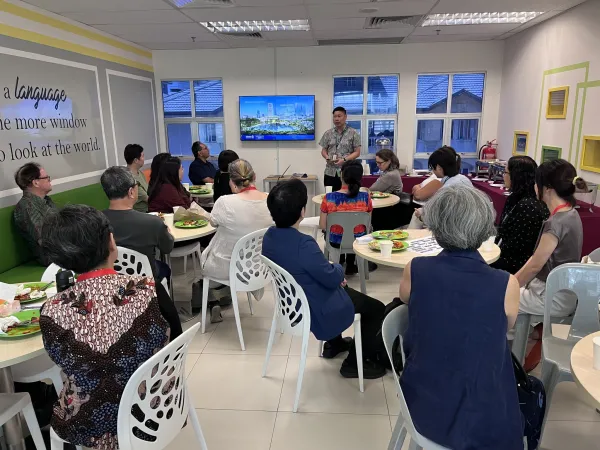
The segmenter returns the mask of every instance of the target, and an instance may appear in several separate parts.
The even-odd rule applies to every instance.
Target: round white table
[[[393,206],[400,202],[400,198],[394,194],[390,194],[389,198],[379,199],[372,198],[373,209],[383,208]],[[320,194],[313,197],[312,200],[313,203],[320,206],[325,194]]]
[[[182,242],[186,241],[199,239],[205,236],[207,236],[216,232],[216,228],[209,224],[207,226],[200,228],[187,229],[177,228],[173,225],[173,214],[165,214],[164,217],[165,223],[169,229],[171,235],[173,235],[175,242]]]
[[[356,240],[353,245],[353,249],[358,257],[375,263],[380,265],[404,269],[413,258],[421,256],[434,256],[436,253],[424,255],[414,252],[409,249],[405,251],[395,253],[389,258],[382,257],[380,252],[377,252],[370,249],[367,244],[361,244]],[[498,260],[500,256],[500,250],[498,246],[494,244],[491,251],[484,251],[483,247],[478,250],[488,265]],[[406,230],[409,234],[407,241],[431,236],[431,232],[427,230]]]
[[[585,391],[591,404],[596,408],[600,409],[600,371],[593,368],[593,337],[600,337],[600,332],[596,332],[585,337],[578,342],[574,347],[571,353],[571,369],[573,377],[577,385]]]

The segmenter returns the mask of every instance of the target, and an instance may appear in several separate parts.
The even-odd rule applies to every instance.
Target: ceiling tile
[[[303,5],[303,0],[234,0],[235,4],[240,7],[249,7],[272,6],[278,6]],[[365,1],[363,0],[357,0],[360,1]]]
[[[97,25],[96,28],[134,42],[164,42],[192,42],[192,37],[196,37],[197,41],[218,41],[218,39],[214,34],[207,31],[197,23],[186,23],[182,24],[159,24],[137,25]]]
[[[222,8],[184,8],[181,11],[191,18],[199,22],[206,21],[248,20],[274,20],[297,19],[308,19],[305,6],[290,6],[288,7],[244,7]]]
[[[173,9],[169,10],[126,11],[118,12],[88,12],[64,13],[63,15],[74,20],[90,25],[105,24],[156,24],[177,23],[192,22],[192,20],[178,11]]]
[[[519,25],[517,24],[488,24],[484,25],[465,25],[443,26],[417,27],[413,33],[414,36],[437,35],[437,30],[440,30],[440,35],[466,35],[489,34],[502,34],[511,31]]]
[[[276,47],[298,47],[315,46],[317,45],[316,41],[296,40],[265,41],[257,40],[243,40],[239,39],[234,41],[227,41],[231,47],[242,48],[253,48]]]
[[[371,30],[328,30],[314,31],[314,34],[317,39],[344,39],[377,38],[406,37],[415,29],[411,27],[404,27],[397,29]]]
[[[220,41],[213,42],[200,42],[192,43],[194,42],[178,43],[158,43],[156,42],[144,43],[143,46],[151,50],[184,50],[207,49],[226,49],[231,47],[227,43]]]
[[[441,0],[432,12],[435,13],[454,13],[477,12],[505,12],[536,11],[543,12],[558,9],[568,3],[570,0],[504,0],[500,1],[496,0]]]
[[[309,5],[308,8],[310,17],[316,19],[339,18],[364,17],[370,17],[375,16],[379,17],[392,16],[414,15],[427,14],[435,3],[435,0],[405,0],[398,2],[385,2],[377,3],[369,2],[346,4],[317,4]],[[378,11],[373,13],[363,13],[358,10],[363,8],[378,8]]]
[[[25,2],[56,13],[69,12],[109,11],[128,11],[162,9],[173,9],[170,5],[162,0],[27,0]]]
[[[361,18],[328,19],[311,19],[310,23],[313,30],[359,30],[364,28],[365,23],[366,19],[361,17]]]
[[[493,40],[495,37],[495,35],[486,35],[443,35],[415,36],[413,35],[404,39],[403,44],[416,43],[426,43],[445,42],[468,41],[480,41]]]
[[[261,32],[264,38],[271,41],[288,40],[297,40],[301,41],[308,40],[314,40],[312,33],[309,31],[278,31],[276,32]]]

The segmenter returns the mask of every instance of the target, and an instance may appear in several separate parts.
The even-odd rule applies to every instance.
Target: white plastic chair
[[[224,280],[220,280],[212,278],[203,278],[202,317],[202,332],[204,335],[206,328],[206,321],[208,305],[208,293],[210,280],[225,285],[230,286],[233,307],[241,348],[245,352],[245,346],[241,324],[237,294],[238,291],[246,292],[249,304],[251,314],[253,314],[251,292],[265,287],[269,281],[269,271],[260,258],[262,250],[262,245],[263,237],[267,230],[266,228],[248,234],[241,238],[234,247],[231,258],[229,274],[229,278]]]
[[[197,268],[196,259],[200,262],[201,260],[201,247],[200,242],[195,242],[195,243],[180,247],[175,247],[168,256],[169,256],[169,259],[176,258],[184,258],[184,273],[187,273],[187,262],[188,256],[191,256],[192,261],[195,273]]]
[[[600,262],[600,248],[599,248],[597,249],[596,249],[589,254],[588,257],[591,261],[596,262],[594,263]]]
[[[153,277],[152,267],[147,256],[134,250],[118,246],[118,258],[114,264],[114,270],[120,274],[134,276]],[[166,292],[169,292],[169,289],[166,278],[161,281],[161,283],[165,288]]]
[[[297,413],[306,361],[311,321],[309,303],[302,288],[289,273],[266,257],[260,257],[269,270],[273,281],[273,291],[275,295],[275,309],[269,337],[266,355],[262,376],[265,378],[275,336],[277,329],[284,333],[302,337],[301,353],[295,401],[293,411]],[[354,319],[355,345],[359,376],[359,384],[360,392],[364,392],[363,364],[362,353],[362,341],[360,323],[360,314],[356,314]]]
[[[57,264],[51,263],[46,269],[44,273],[41,278],[41,282],[47,283],[54,282],[56,279],[56,274],[61,270],[60,266],[56,265]]]
[[[400,405],[400,413],[393,431],[391,440],[387,450],[401,450],[408,433],[410,436],[410,450],[422,450],[425,448],[428,450],[451,450],[433,442],[422,435],[415,428],[406,401],[404,397],[398,376],[395,370],[392,370],[398,393],[397,392]],[[402,352],[403,365],[405,362],[405,357],[403,349],[403,337],[408,327],[408,305],[401,305],[390,312],[384,320],[382,327],[382,334],[385,347],[389,358],[393,367],[393,344],[396,338],[400,337],[400,348]]]
[[[600,298],[600,266],[587,264],[564,264],[554,269],[549,275],[546,282],[545,311],[542,344],[542,379],[546,392],[547,398],[546,402],[548,411],[551,404],[552,395],[557,384],[563,381],[573,381],[570,362],[570,356],[573,348],[577,342],[587,335],[600,331],[600,323],[598,315],[598,305]],[[563,290],[572,291],[577,297],[577,305],[567,339],[556,338],[552,333],[551,316],[552,302],[548,300],[553,298],[556,293]],[[546,413],[542,430],[542,434],[549,414]]]
[[[30,360],[12,366],[11,368],[14,382],[31,383],[47,380],[51,380],[58,395],[61,392],[63,387],[62,372],[59,366],[54,363],[46,353]]]
[[[117,429],[119,448],[123,450],[154,450],[165,449],[180,433],[185,422],[188,418],[194,430],[201,449],[207,450],[207,445],[195,410],[188,393],[185,378],[185,364],[189,345],[201,325],[196,324],[141,365],[127,382],[119,405]],[[51,430],[52,450],[62,449],[63,441]],[[188,443],[186,448],[195,448],[194,444]]]
[[[300,223],[300,228],[306,228],[310,229],[312,235],[315,240],[317,241],[320,222],[320,218],[321,217],[318,216],[314,217],[308,217],[303,219]]]
[[[0,425],[3,425],[16,415],[22,412],[37,450],[46,450],[46,448],[30,397],[28,393],[13,393],[9,394],[3,393],[0,396]]]

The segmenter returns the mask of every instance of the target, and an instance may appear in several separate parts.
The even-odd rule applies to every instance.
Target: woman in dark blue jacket
[[[366,379],[381,378],[386,372],[385,368],[374,361],[379,348],[377,335],[380,331],[386,307],[379,301],[347,287],[342,265],[329,263],[313,238],[298,231],[308,199],[306,187],[302,181],[295,179],[277,184],[270,192],[267,203],[276,226],[269,229],[263,240],[263,255],[289,272],[303,289],[308,300],[311,314],[311,331],[317,339],[326,341],[323,357],[332,358],[343,351],[350,351],[339,372],[346,378],[358,378],[358,373],[354,343],[341,337],[341,333],[352,325],[355,313],[360,313],[364,364],[363,374]]]

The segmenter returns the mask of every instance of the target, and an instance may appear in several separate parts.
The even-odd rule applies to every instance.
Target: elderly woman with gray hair
[[[461,185],[454,185],[439,191],[424,207],[425,223],[443,250],[438,256],[414,258],[405,268],[400,288],[400,297],[409,307],[409,325],[404,341],[406,361],[401,380],[402,389],[417,430],[433,442],[454,450],[484,448],[488,450],[514,450],[523,448],[523,428],[510,350],[505,335],[515,322],[519,305],[519,284],[514,276],[488,266],[477,250],[494,232],[494,211],[487,197],[477,190]]]

